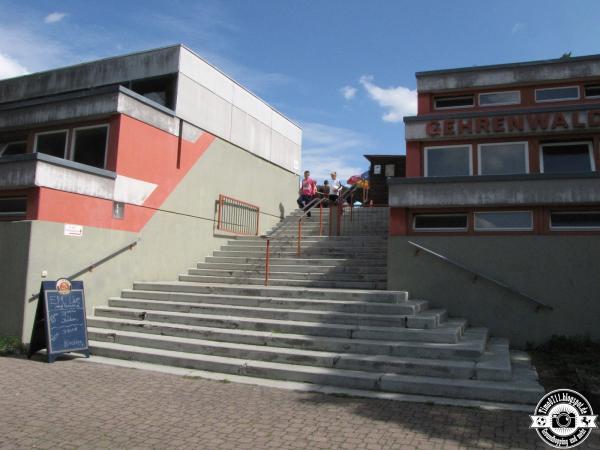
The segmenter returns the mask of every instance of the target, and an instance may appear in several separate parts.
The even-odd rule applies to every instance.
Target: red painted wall
[[[121,220],[112,218],[112,201],[88,196],[44,188],[40,188],[36,219],[137,232],[141,230],[154,214],[156,208],[160,207],[183,178],[196,163],[214,140],[214,135],[204,132],[195,143],[182,139],[180,159],[178,165],[179,138],[128,116],[122,115],[111,120],[110,142],[115,144],[116,152],[109,152],[107,165],[109,169],[115,168],[118,174],[156,184],[157,187],[141,206],[126,204],[125,217]]]

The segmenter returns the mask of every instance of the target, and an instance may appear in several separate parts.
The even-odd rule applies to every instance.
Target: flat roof
[[[415,73],[415,77],[444,74],[468,72],[484,70],[505,69],[542,65],[565,63],[574,62],[581,62],[593,60],[600,60],[600,54],[594,54],[592,55],[587,55],[571,57],[562,57],[553,59],[537,60],[521,62],[496,64],[492,65],[473,66],[456,68],[443,69],[427,71],[420,71]]]

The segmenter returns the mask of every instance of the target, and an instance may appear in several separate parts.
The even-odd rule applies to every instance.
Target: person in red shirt
[[[305,211],[307,210],[307,206],[313,199],[317,193],[317,185],[315,181],[310,177],[310,173],[308,170],[304,172],[304,178],[302,181],[297,202],[300,208],[301,208]],[[311,217],[311,213],[309,211],[306,216]]]

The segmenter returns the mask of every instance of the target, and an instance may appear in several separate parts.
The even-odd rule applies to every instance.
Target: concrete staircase
[[[264,287],[265,239],[252,237],[237,237],[173,282],[138,282],[102,307],[95,308],[94,315],[88,319],[90,347],[94,355],[229,374],[361,390],[426,396],[432,401],[444,399],[471,400],[519,405],[536,403],[544,392],[526,354],[510,352],[506,339],[489,337],[486,328],[468,328],[466,319],[448,318],[445,310],[428,309],[428,301],[410,298],[407,291],[386,291],[387,223],[382,209],[365,209],[358,212],[366,219],[372,213],[377,220],[366,220],[345,229],[347,236],[321,237],[318,212],[303,225],[302,256],[296,257],[298,211],[291,215],[271,232],[270,286]],[[324,215],[324,229],[328,232],[328,215]]]

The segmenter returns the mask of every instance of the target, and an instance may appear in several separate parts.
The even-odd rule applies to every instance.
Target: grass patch
[[[534,364],[538,372],[541,384],[548,390],[563,388],[573,389],[581,393],[590,401],[595,412],[600,410],[600,343],[592,341],[587,337],[576,337],[554,336],[547,343],[529,349]]]
[[[25,354],[25,349],[19,338],[12,336],[0,336],[0,356],[20,355]]]

